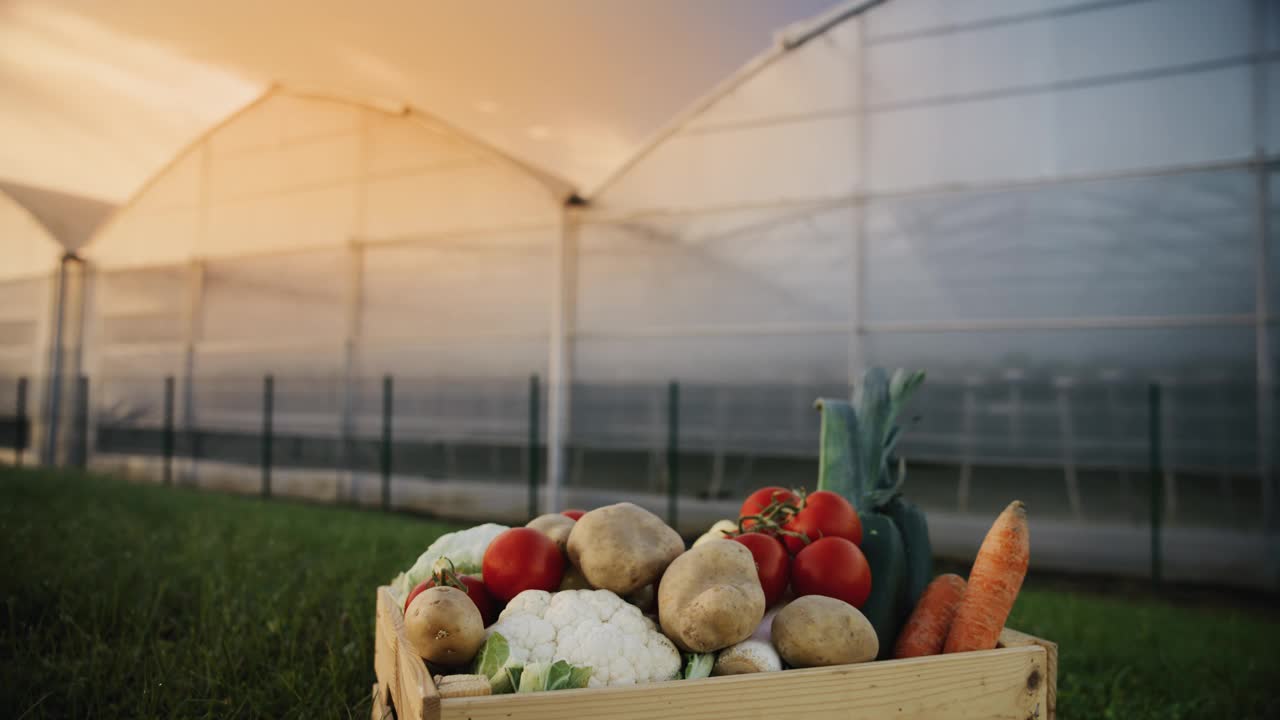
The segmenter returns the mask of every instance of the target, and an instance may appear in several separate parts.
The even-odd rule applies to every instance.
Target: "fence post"
[[[538,516],[538,491],[540,467],[540,461],[538,444],[540,435],[540,383],[538,374],[534,374],[529,377],[528,398],[528,514],[531,520]],[[554,507],[548,509],[554,512]]]
[[[172,484],[172,462],[174,451],[174,403],[175,381],[174,376],[170,375],[164,378],[164,423],[162,439],[163,469],[163,484],[167,486]]]
[[[23,460],[23,453],[29,438],[26,413],[28,384],[28,377],[19,377],[17,383],[15,433],[15,465],[21,468]]]
[[[89,428],[88,418],[89,414],[89,378],[81,374],[77,379],[76,408],[75,422],[76,426],[76,440],[75,465],[81,469],[87,469],[89,440],[88,436]]]
[[[272,375],[268,374],[264,377],[263,392],[263,414],[261,447],[262,445],[262,496],[268,499],[271,495],[271,468],[273,452],[273,410],[274,380]]]
[[[667,524],[675,530],[678,522],[677,505],[679,482],[679,474],[678,470],[679,454],[678,440],[679,436],[679,382],[671,381],[668,388],[668,421],[667,466],[668,477],[667,490]]]
[[[1161,581],[1162,568],[1161,533],[1161,517],[1163,506],[1163,491],[1161,437],[1161,389],[1159,383],[1151,383],[1149,387],[1149,448],[1150,492],[1151,560],[1151,576],[1154,583],[1158,585]]]
[[[389,374],[384,376],[382,387],[382,431],[380,463],[382,486],[381,502],[383,510],[389,510],[391,506],[392,436],[393,400],[393,377]]]

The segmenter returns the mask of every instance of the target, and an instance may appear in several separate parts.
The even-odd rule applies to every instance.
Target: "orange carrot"
[[[1024,579],[1029,562],[1030,544],[1025,505],[1020,501],[1014,501],[1000,514],[987,534],[977,554],[962,601],[950,628],[944,648],[945,653],[994,649]]]
[[[894,658],[918,657],[941,654],[954,618],[961,602],[966,586],[965,580],[956,574],[944,574],[937,577],[928,585],[899,635],[893,653]]]

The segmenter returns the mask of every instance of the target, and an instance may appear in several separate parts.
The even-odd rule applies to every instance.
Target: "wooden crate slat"
[[[1017,647],[1036,646],[1044,648],[1046,655],[1046,676],[1047,680],[1046,697],[1046,720],[1055,720],[1057,693],[1056,683],[1058,670],[1058,647],[1056,643],[1008,628],[1003,628],[998,643],[999,647],[1008,648]]]

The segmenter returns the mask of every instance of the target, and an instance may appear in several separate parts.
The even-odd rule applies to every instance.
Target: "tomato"
[[[872,588],[872,575],[866,558],[855,543],[841,537],[824,537],[808,545],[794,557],[790,578],[793,591],[797,597],[808,595],[822,595],[839,599],[859,608],[866,602]]]
[[[804,534],[811,543],[821,538],[834,536],[844,538],[857,545],[862,542],[862,527],[856,511],[850,503],[837,493],[829,491],[817,491],[807,495],[804,499],[802,509],[783,526],[784,530]],[[806,543],[801,538],[788,535],[783,538],[791,554],[799,553]]]
[[[496,622],[498,615],[498,604],[486,587],[485,583],[479,578],[467,575],[462,575],[457,578],[465,587],[465,591],[480,612],[486,627]],[[424,590],[437,585],[435,577],[429,578],[418,585],[410,592],[406,600],[404,608],[406,613],[413,599]]]
[[[586,512],[585,510],[577,509],[565,509],[567,510],[562,510],[560,514],[568,517],[576,521],[580,519]]]
[[[766,607],[775,605],[786,590],[790,577],[790,557],[781,541],[774,537],[761,533],[744,533],[731,539],[744,545],[751,551],[766,601]]]
[[[504,602],[508,602],[524,590],[535,589],[553,592],[559,587],[564,570],[564,556],[556,544],[544,534],[526,527],[505,530],[491,542],[482,559],[482,575],[487,588],[494,597]]]
[[[775,500],[795,503],[797,499],[796,495],[788,489],[776,486],[770,486],[758,490],[749,495],[741,507],[739,516],[757,515]]]

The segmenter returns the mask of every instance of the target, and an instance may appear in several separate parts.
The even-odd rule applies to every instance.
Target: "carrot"
[[[945,653],[994,649],[1024,579],[1029,562],[1030,546],[1026,510],[1022,501],[1013,501],[998,517],[987,534],[976,556],[960,606],[952,623],[944,648]]]
[[[954,618],[961,602],[966,586],[965,580],[956,574],[944,574],[937,577],[928,585],[899,635],[893,654],[894,658],[918,657],[941,654]]]

